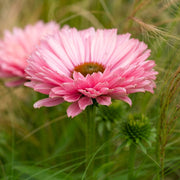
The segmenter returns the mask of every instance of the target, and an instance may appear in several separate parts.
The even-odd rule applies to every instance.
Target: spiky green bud
[[[130,115],[128,120],[121,123],[120,126],[120,135],[124,140],[123,146],[124,145],[128,145],[128,146],[132,144],[132,143],[140,146],[143,151],[146,151],[144,146],[143,143],[143,142],[147,142],[150,146],[153,140],[154,142],[155,138],[155,129],[151,127],[151,125],[148,119],[148,118],[143,115]]]

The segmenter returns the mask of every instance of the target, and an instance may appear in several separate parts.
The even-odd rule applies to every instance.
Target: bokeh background
[[[152,51],[150,59],[154,59],[157,65],[156,69],[159,73],[156,81],[157,87],[154,94],[146,93],[139,93],[131,95],[133,103],[132,108],[120,101],[114,101],[112,105],[108,109],[101,107],[96,120],[96,141],[98,152],[95,156],[95,175],[98,180],[108,179],[113,180],[127,180],[127,170],[128,148],[124,147],[118,154],[113,153],[121,143],[121,139],[116,138],[119,132],[118,128],[120,122],[127,119],[129,115],[140,114],[147,116],[153,128],[156,128],[156,141],[150,146],[147,145],[147,153],[142,152],[139,148],[136,160],[136,174],[139,180],[149,180],[156,179],[163,169],[166,180],[175,180],[180,179],[180,120],[179,116],[180,100],[180,25],[180,0],[66,0],[0,0],[0,36],[2,39],[4,30],[11,30],[15,27],[24,27],[28,24],[33,24],[39,20],[46,22],[53,20],[59,23],[60,27],[67,25],[81,29],[87,28],[92,26],[96,28],[117,28],[119,33],[131,33],[133,38],[137,38],[145,42]],[[33,109],[33,102],[45,96],[23,86],[14,88],[9,88],[5,87],[3,79],[1,79],[0,86],[0,179],[5,180],[60,180],[75,180],[82,179],[84,172],[85,131],[86,125],[83,113],[79,116],[73,119],[67,118],[66,113],[67,103],[55,107],[49,108]],[[106,148],[101,147],[104,142],[106,142]]]

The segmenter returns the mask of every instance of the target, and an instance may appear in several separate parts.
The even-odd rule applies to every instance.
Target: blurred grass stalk
[[[160,163],[161,167],[161,179],[164,180],[165,172],[165,164],[164,166],[165,156],[166,146],[175,126],[176,121],[179,115],[179,112],[180,108],[176,101],[175,96],[178,92],[176,91],[179,90],[180,80],[180,65],[167,83],[168,83],[167,89],[166,91],[162,91],[161,105],[161,109],[160,118],[157,127],[157,152],[157,158]],[[172,103],[174,107],[175,105],[175,109],[173,111],[169,111],[169,108]],[[159,173],[158,171],[158,175],[159,177]]]
[[[94,175],[94,159],[93,155],[95,152],[95,133],[96,125],[95,121],[96,113],[96,105],[93,104],[93,105],[88,106],[86,110],[86,118],[87,122],[86,129],[86,170],[85,168],[86,174],[86,180],[90,179],[91,180],[95,180]]]

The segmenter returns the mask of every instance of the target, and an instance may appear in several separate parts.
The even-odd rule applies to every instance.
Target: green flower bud
[[[124,139],[123,146],[125,145],[130,146],[132,143],[140,146],[141,149],[145,152],[146,152],[146,149],[143,144],[145,142],[151,145],[152,141],[156,140],[155,139],[155,129],[151,127],[151,125],[148,119],[148,118],[143,115],[130,115],[127,121],[122,122],[120,125],[120,131],[119,131],[121,138],[123,138]]]

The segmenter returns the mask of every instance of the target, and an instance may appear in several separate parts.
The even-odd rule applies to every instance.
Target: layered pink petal
[[[132,102],[130,98],[127,96],[120,96],[117,98],[115,98],[121,100],[127,103],[131,106],[132,106]]]
[[[136,39],[131,39],[129,34],[117,35],[117,30],[99,30],[95,31],[93,27],[85,30],[79,31],[74,28],[66,28],[44,39],[36,50],[28,60],[28,65],[26,69],[27,77],[31,82],[25,84],[37,91],[48,94],[51,99],[61,99],[60,103],[64,100],[72,103],[68,108],[67,112],[69,117],[73,117],[77,115],[89,105],[92,105],[94,99],[100,104],[109,106],[111,103],[111,99],[118,99],[132,105],[131,99],[127,95],[138,92],[144,92],[148,91],[152,93],[156,86],[154,81],[156,78],[157,72],[153,69],[155,65],[154,61],[146,59],[150,56],[150,50],[148,49],[146,44]],[[82,66],[88,64],[103,67],[103,69],[84,75],[81,71]]]
[[[0,42],[0,76],[4,78],[12,77],[19,78],[23,78],[24,80],[21,84],[23,84],[26,79],[26,76],[25,69],[27,65],[27,60],[30,56],[31,54],[39,44],[41,39],[42,40],[48,35],[53,33],[59,29],[58,25],[54,22],[50,22],[46,24],[44,24],[41,20],[34,25],[28,25],[23,29],[17,28],[15,27],[12,32],[6,30],[4,33],[4,37]],[[15,86],[20,85],[20,84],[20,80],[19,83],[6,83],[7,86]]]
[[[111,103],[111,97],[105,96],[100,96],[96,98],[96,99],[99,104],[109,106]]]
[[[82,97],[78,102],[79,106],[81,110],[85,110],[85,109],[88,105],[92,105],[93,103],[92,99],[88,97]]]
[[[62,103],[63,102],[65,101],[61,98],[46,98],[38,101],[34,104],[34,108],[39,108],[43,106],[48,107],[55,106]]]
[[[78,102],[74,102],[76,103],[73,103],[68,107],[67,112],[68,117],[72,117],[72,118],[76,116],[82,112],[82,111],[79,106]]]

